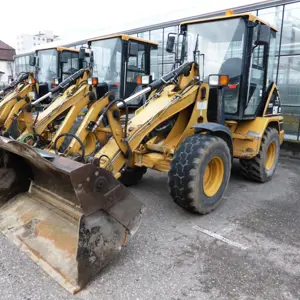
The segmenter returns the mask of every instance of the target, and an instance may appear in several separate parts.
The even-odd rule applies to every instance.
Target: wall
[[[8,76],[12,75],[12,71],[9,66],[9,63],[13,68],[13,63],[11,62],[4,61],[0,61],[0,71],[1,71],[6,73],[2,75],[0,75],[0,89],[3,84],[7,84],[8,82]]]
[[[32,50],[33,48],[53,41],[54,37],[53,32],[51,31],[45,31],[45,33],[38,34],[34,35],[26,34],[18,35],[17,38],[17,46],[16,50],[17,54],[19,54],[27,52]]]

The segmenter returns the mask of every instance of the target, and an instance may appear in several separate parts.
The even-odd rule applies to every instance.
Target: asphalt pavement
[[[229,186],[222,203],[217,210],[206,216],[200,216],[188,213],[174,204],[168,193],[166,174],[149,171],[139,185],[130,190],[146,204],[146,210],[139,230],[121,254],[107,267],[82,291],[75,295],[71,295],[50,278],[21,251],[0,234],[0,299],[7,300],[67,299],[102,300],[110,299],[123,300],[166,300],[192,299],[203,300],[300,300],[300,160],[282,158],[273,179],[265,185],[247,181],[240,175],[238,163],[234,165]]]

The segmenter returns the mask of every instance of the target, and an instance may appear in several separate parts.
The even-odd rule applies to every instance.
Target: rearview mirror
[[[258,32],[257,37],[257,39],[255,43],[256,45],[260,45],[269,44],[270,38],[271,30],[269,26],[263,24],[259,24]]]
[[[81,61],[85,60],[85,48],[81,47],[79,53],[79,60],[83,60]]]
[[[30,55],[29,60],[29,65],[32,66],[36,66],[36,56],[34,55]]]
[[[136,43],[130,42],[129,45],[129,57],[132,56],[137,57],[138,55],[138,44]]]
[[[64,51],[62,52],[61,53],[60,58],[60,62],[63,63],[68,63],[68,61],[70,57],[70,53],[69,53],[65,51]]]
[[[168,37],[165,51],[169,53],[174,53],[175,40],[175,36],[173,35],[168,35]]]

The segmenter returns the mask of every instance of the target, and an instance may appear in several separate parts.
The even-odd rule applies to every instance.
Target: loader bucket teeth
[[[28,145],[0,137],[1,158],[0,181],[0,230],[10,239],[27,253],[31,259],[66,289],[72,293],[76,293],[86,285],[91,279],[95,275],[114,258],[126,242],[128,234],[133,235],[138,228],[143,206],[141,202],[107,171],[92,164],[83,164],[33,148]]]

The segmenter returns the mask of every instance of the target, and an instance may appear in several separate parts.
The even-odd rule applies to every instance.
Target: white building
[[[17,54],[19,54],[30,51],[36,46],[51,42],[58,39],[58,36],[54,35],[52,31],[44,31],[34,35],[28,34],[22,34],[17,36]]]
[[[16,53],[14,48],[13,48],[2,41],[0,39],[0,89],[8,84],[12,78],[13,74],[13,58]]]

